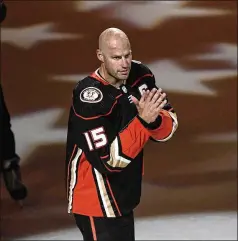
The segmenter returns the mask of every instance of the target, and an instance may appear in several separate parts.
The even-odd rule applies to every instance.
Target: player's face
[[[109,75],[113,77],[117,80],[125,80],[128,78],[131,67],[132,55],[130,44],[128,40],[113,40],[108,47],[106,52],[104,55],[104,62],[105,68]]]

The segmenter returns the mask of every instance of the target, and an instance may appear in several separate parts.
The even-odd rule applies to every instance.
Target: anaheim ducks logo
[[[101,91],[97,88],[93,87],[87,87],[89,88],[85,88],[80,94],[80,99],[82,102],[93,103],[97,103],[101,101],[103,97],[103,95]]]

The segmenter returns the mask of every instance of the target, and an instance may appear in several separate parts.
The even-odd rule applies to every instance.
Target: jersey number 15
[[[106,145],[108,141],[107,140],[107,139],[104,128],[102,127],[98,127],[98,128],[91,130],[87,132],[83,133],[85,137],[90,151],[94,151],[92,150],[100,148]]]

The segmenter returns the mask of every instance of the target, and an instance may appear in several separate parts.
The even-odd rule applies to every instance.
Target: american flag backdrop
[[[237,207],[237,1],[69,1],[11,0],[5,1],[8,8],[7,17],[1,27],[1,79],[7,104],[12,117],[12,126],[15,134],[17,151],[21,157],[23,179],[29,189],[29,196],[22,211],[10,199],[5,190],[1,188],[1,228],[3,237],[10,238],[36,234],[64,228],[74,225],[72,218],[67,213],[67,203],[64,182],[66,128],[72,90],[76,82],[96,69],[99,63],[96,57],[97,40],[100,33],[107,27],[118,27],[127,33],[132,44],[133,59],[141,61],[149,66],[155,75],[157,85],[167,92],[170,100],[178,113],[179,127],[176,134],[169,142],[159,144],[150,142],[145,149],[145,172],[141,205],[135,211],[137,217],[144,217],[208,211],[234,211]]]

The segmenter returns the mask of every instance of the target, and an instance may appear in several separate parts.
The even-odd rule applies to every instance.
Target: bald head
[[[126,34],[121,30],[117,28],[108,28],[101,33],[99,37],[99,49],[103,52],[107,50],[105,49],[111,48],[115,48],[116,43],[120,42],[121,43],[127,44],[131,45],[130,44],[129,40]]]
[[[129,74],[131,66],[132,57],[132,53],[130,43],[128,38],[126,34],[121,30],[117,28],[108,28],[101,33],[99,37],[99,47],[97,50],[97,56],[101,63],[100,72],[109,83],[114,83],[126,80]]]

